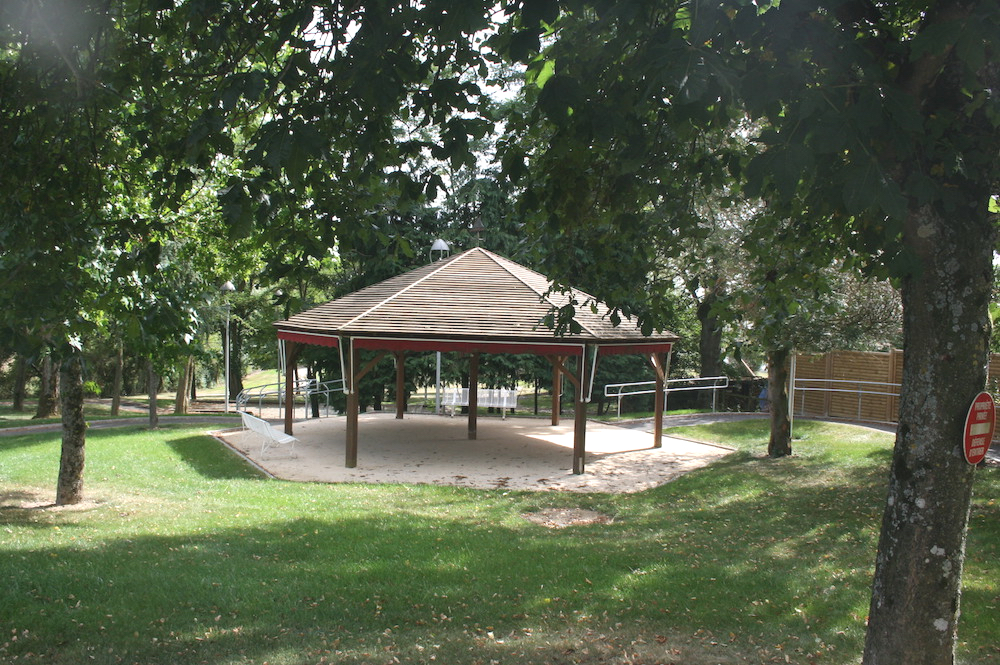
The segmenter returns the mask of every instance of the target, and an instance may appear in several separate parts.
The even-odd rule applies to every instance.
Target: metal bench
[[[266,421],[250,414],[246,412],[240,412],[242,422],[244,427],[260,437],[262,441],[261,448],[261,458],[269,447],[289,444],[290,451],[294,452],[294,445],[297,440],[294,436],[285,433],[273,427]]]
[[[506,416],[506,409],[517,409],[518,391],[507,389],[479,389],[477,393],[477,407],[485,407],[500,408],[503,420]],[[469,388],[454,388],[445,390],[442,394],[442,407],[450,407],[451,416],[453,417],[458,407],[469,405]]]

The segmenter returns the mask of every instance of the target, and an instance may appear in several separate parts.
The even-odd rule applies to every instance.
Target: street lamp
[[[228,298],[228,294],[236,291],[234,284],[228,280],[221,286],[221,290],[226,303],[226,318],[224,359],[225,371],[225,413],[229,414],[230,388],[230,313],[231,305]]]
[[[438,251],[438,259],[443,258],[449,254],[451,249],[448,243],[444,240],[439,238],[434,241],[430,249],[430,258],[432,262],[434,259],[434,253]]]
[[[441,411],[441,353],[439,350],[436,354],[436,382],[435,413],[439,415]],[[451,249],[449,244],[442,239],[438,238],[433,243],[430,249],[429,255],[432,262],[434,259],[434,253],[438,251],[438,260],[450,254]]]

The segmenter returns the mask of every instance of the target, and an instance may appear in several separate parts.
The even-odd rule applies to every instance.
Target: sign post
[[[965,424],[963,440],[963,449],[965,457],[968,463],[974,465],[979,464],[985,457],[987,451],[990,447],[995,429],[995,403],[990,393],[981,392],[974,400],[969,410]]]

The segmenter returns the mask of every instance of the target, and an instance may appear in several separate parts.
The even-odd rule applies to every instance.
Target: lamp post
[[[441,353],[439,350],[436,354],[436,381],[435,414],[441,414]],[[439,238],[434,241],[430,249],[429,255],[432,262],[434,259],[434,253],[438,251],[438,261],[450,254],[450,245],[444,240]]]
[[[444,240],[439,238],[434,241],[429,252],[431,261],[434,262],[434,253],[438,251],[438,260],[447,256],[450,252],[450,245]]]
[[[236,288],[232,282],[228,280],[222,285],[221,290],[226,303],[226,315],[225,338],[224,356],[225,374],[225,413],[229,414],[230,388],[230,314],[231,304],[228,297],[229,293],[235,292]]]

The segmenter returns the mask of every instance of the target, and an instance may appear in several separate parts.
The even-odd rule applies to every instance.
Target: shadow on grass
[[[345,663],[380,662],[471,662],[470,653],[490,653],[506,662],[596,663],[615,650],[652,644],[677,630],[689,637],[700,624],[726,635],[739,625],[707,610],[713,604],[721,615],[738,615],[743,599],[712,596],[707,575],[720,575],[717,586],[740,584],[736,577],[763,574],[746,565],[723,574],[705,560],[692,570],[689,559],[664,566],[661,548],[620,547],[614,534],[594,529],[558,536],[537,530],[463,524],[458,528],[448,520],[400,515],[390,520],[359,517],[334,521],[304,517],[245,528],[221,528],[199,535],[145,536],[111,541],[100,547],[54,547],[29,554],[45,562],[12,570],[0,567],[12,582],[0,619],[21,639],[0,646],[0,656],[14,658],[34,654],[46,663],[115,662],[117,658],[146,663],[229,662],[238,654],[249,662],[317,663],[323,656]],[[772,606],[784,614],[805,572],[778,561],[766,579]]]
[[[0,576],[13,581],[0,622],[29,635],[0,650],[0,659],[39,653],[47,663],[136,661],[145,663],[232,662],[312,663],[325,657],[340,663],[407,662],[474,662],[486,655],[505,663],[604,663],[623,653],[659,649],[660,656],[621,662],[752,663],[787,653],[797,662],[850,662],[819,657],[829,647],[846,656],[859,649],[874,550],[876,500],[866,472],[842,486],[817,489],[807,482],[809,471],[778,463],[764,474],[727,460],[710,472],[700,472],[639,496],[579,499],[618,502],[616,522],[554,531],[509,519],[540,497],[496,493],[402,488],[397,496],[384,489],[264,484],[260,509],[237,524],[227,515],[216,528],[182,526],[169,535],[142,534],[95,544],[47,546],[0,564]],[[183,436],[169,446],[197,459],[205,439]],[[200,512],[195,499],[183,511]]]
[[[130,526],[124,512],[90,520],[86,532],[53,533],[0,557],[0,578],[11,581],[0,611],[0,624],[19,639],[0,643],[0,661],[33,658],[54,665],[82,662],[115,663],[269,662],[290,665],[329,661],[343,663],[627,663],[682,662],[688,665],[746,662],[853,663],[860,652],[888,457],[837,468],[831,480],[828,459],[804,456],[775,460],[739,453],[669,484],[634,495],[555,495],[440,488],[298,485],[283,483],[197,482],[188,494]],[[548,530],[517,519],[526,508],[570,501],[616,515],[613,524]],[[186,433],[166,439],[171,452],[204,477],[230,479],[232,471],[212,469],[221,455],[205,438]],[[989,589],[971,593],[962,630],[975,657],[995,641],[981,620]],[[1000,534],[1000,525],[983,518],[981,530]],[[972,552],[977,567],[991,562]]]
[[[203,478],[216,480],[235,479],[262,478],[263,474],[242,460],[235,464],[231,455],[220,454],[219,448],[222,444],[210,437],[203,435],[193,435],[182,437],[171,437],[166,439],[166,443],[181,459],[185,463]]]

